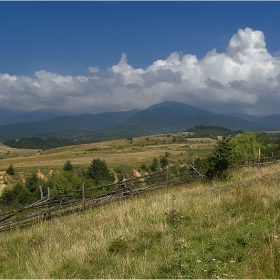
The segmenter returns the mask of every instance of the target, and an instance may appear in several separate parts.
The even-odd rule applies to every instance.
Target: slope
[[[104,134],[109,131],[113,133],[121,132],[122,135],[131,136],[131,137],[136,136],[186,130],[197,125],[218,126],[224,127],[233,130],[254,131],[265,130],[269,128],[269,126],[261,125],[235,117],[214,113],[204,110],[195,107],[187,104],[176,102],[164,102],[152,106],[135,114],[120,124],[96,131],[96,134],[102,133]]]
[[[89,132],[97,130],[103,127],[113,125],[121,122],[132,115],[139,110],[130,110],[132,111],[118,112],[109,112],[98,114],[83,114],[76,116],[63,116],[44,121],[35,122],[29,123],[16,123],[8,125],[4,125],[0,126],[0,141],[4,141],[9,139],[13,139],[17,138],[34,136],[55,137],[63,138],[65,137],[74,138]]]

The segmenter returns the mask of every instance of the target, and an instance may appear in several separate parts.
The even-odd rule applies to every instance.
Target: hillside
[[[212,125],[219,126],[235,130],[251,131],[263,129],[265,127],[250,122],[246,122],[238,118],[213,113],[185,104],[177,102],[166,102],[152,106],[133,115],[118,126],[133,125],[138,126],[139,130],[144,128],[151,133],[160,133],[174,131],[181,131],[199,125],[211,126]]]
[[[44,121],[37,121],[26,123],[16,123],[8,125],[4,125],[0,126],[0,141],[25,137],[36,136],[66,138],[74,139],[88,133],[99,129],[105,127],[121,122],[125,119],[136,112],[138,110],[132,110],[125,112],[111,112],[99,114],[84,114],[76,116],[63,116]]]
[[[0,278],[42,278],[71,279],[99,278],[112,279],[139,278],[175,279],[179,278],[210,279],[228,278],[241,279],[256,279],[279,278],[280,248],[279,238],[280,233],[279,210],[279,164],[256,169],[243,169],[238,171],[229,182],[206,184],[200,182],[178,186],[173,186],[109,205],[87,211],[82,215],[75,215],[46,222],[28,229],[0,234]]]
[[[273,130],[279,130],[280,128],[280,115],[274,114],[260,117],[243,114],[237,113],[232,113],[231,116],[237,117],[248,121],[260,124],[260,125],[269,126],[273,128],[275,129]]]
[[[164,102],[152,106],[143,110],[134,110],[123,112],[111,112],[99,114],[84,114],[77,116],[72,116],[58,117],[50,120],[30,123],[19,123],[0,126],[0,141],[34,136],[46,138],[50,137],[74,139],[80,143],[86,143],[140,136],[185,130],[198,125],[217,126],[223,127],[234,130],[251,131],[274,130],[267,124],[260,124],[252,122],[239,118],[225,115],[217,114],[182,103],[176,102]],[[276,127],[275,121],[272,125]]]

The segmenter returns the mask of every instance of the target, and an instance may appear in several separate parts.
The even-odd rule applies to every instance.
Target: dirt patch
[[[45,179],[46,178],[44,174],[39,170],[38,170],[37,174],[38,178]]]
[[[6,181],[7,183],[6,178],[6,174],[7,176],[6,172],[0,172],[0,196],[2,193],[3,189],[7,186]]]
[[[141,177],[141,173],[136,169],[133,169],[133,176],[136,177]]]

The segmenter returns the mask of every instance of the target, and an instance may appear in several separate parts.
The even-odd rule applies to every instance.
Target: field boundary
[[[86,187],[84,182],[79,190],[74,190],[68,195],[52,196],[50,188],[48,188],[48,193],[45,198],[41,192],[41,199],[25,207],[10,211],[0,212],[0,232],[18,228],[22,228],[36,224],[43,221],[49,221],[56,217],[68,215],[80,212],[82,213],[91,208],[100,206],[117,201],[133,197],[142,193],[156,189],[165,188],[170,185],[179,185],[185,183],[189,183],[195,180],[200,180],[204,178],[203,171],[190,164],[189,168],[179,174],[170,174],[168,167],[160,171],[151,173],[137,177],[133,176],[133,172],[131,172],[131,178],[115,183],[104,185],[90,187]],[[270,156],[272,157],[252,158],[242,161],[236,162],[236,166],[240,168],[249,166],[260,167],[266,164],[276,163],[280,161],[280,156]]]
[[[47,197],[43,197],[39,200],[25,207],[11,211],[0,213],[0,232],[18,228],[26,227],[44,221],[50,220],[56,217],[67,215],[79,212],[85,212],[87,209],[100,206],[105,204],[135,196],[148,191],[166,187],[169,185],[174,185],[191,182],[200,177],[192,168],[176,176],[168,174],[170,173],[168,167],[163,170],[138,177],[134,177],[132,172],[130,178],[123,181],[106,185],[87,187],[83,183],[80,190],[75,190],[69,195],[52,196],[49,188]]]

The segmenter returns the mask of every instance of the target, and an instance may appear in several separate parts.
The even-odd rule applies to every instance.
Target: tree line
[[[26,137],[28,138],[23,138],[7,140],[2,143],[6,145],[13,148],[26,149],[40,149],[45,150],[60,147],[72,145],[77,144],[73,141],[75,140],[60,138],[50,138],[44,139],[40,137]]]

